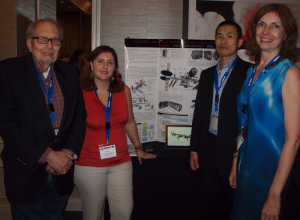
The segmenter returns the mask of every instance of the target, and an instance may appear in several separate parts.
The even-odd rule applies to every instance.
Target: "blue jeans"
[[[63,220],[63,213],[66,203],[68,199],[68,194],[61,196],[56,193],[53,183],[52,178],[52,174],[48,174],[48,183],[44,193],[40,200],[37,203],[25,205],[21,204],[17,204],[11,203],[11,208],[12,218],[15,220]]]

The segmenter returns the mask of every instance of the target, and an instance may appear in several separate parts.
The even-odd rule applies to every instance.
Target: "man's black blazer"
[[[54,65],[55,74],[61,88],[64,98],[64,106],[63,115],[59,131],[56,138],[55,135],[49,113],[40,83],[37,77],[31,53],[23,57],[7,59],[0,62],[0,133],[4,141],[4,148],[1,154],[4,167],[4,179],[7,197],[12,203],[25,204],[35,203],[40,199],[45,189],[47,182],[47,173],[45,170],[46,164],[42,165],[38,161],[49,146],[54,150],[69,149],[79,156],[82,145],[84,140],[86,127],[86,114],[82,92],[79,86],[78,76],[74,67],[62,61],[56,61]],[[73,187],[73,183],[74,165],[65,175],[53,175],[53,181],[57,192],[61,195],[68,193]]]
[[[220,176],[224,178],[229,177],[233,158],[232,156],[236,149],[236,138],[238,134],[237,109],[237,97],[246,78],[248,68],[251,66],[251,63],[246,62],[239,58],[233,69],[226,83],[221,96],[219,108],[218,127],[217,143],[218,143],[216,156],[218,163],[218,168]],[[203,166],[203,159],[207,156],[205,153],[207,148],[209,148],[208,143],[208,136],[212,104],[214,84],[214,72],[217,66],[214,66],[202,71],[199,82],[193,118],[191,142],[190,150],[198,152],[198,156],[200,168]]]

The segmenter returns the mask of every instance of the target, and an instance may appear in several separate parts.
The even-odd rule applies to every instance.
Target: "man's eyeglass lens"
[[[59,46],[62,44],[62,40],[61,39],[57,39],[55,38],[51,39],[46,37],[33,37],[30,39],[37,39],[37,42],[40,44],[47,44],[49,41],[50,40],[52,45]]]

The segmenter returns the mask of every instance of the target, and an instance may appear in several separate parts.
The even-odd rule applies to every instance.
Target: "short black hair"
[[[233,26],[235,27],[238,34],[238,39],[241,39],[242,37],[242,30],[240,26],[240,24],[239,26],[236,22],[232,21],[224,21],[220,23],[217,27],[215,31],[215,36],[217,36],[217,32],[219,28],[219,27],[226,26]]]

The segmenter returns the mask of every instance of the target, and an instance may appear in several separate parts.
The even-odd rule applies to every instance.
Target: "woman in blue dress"
[[[234,155],[232,170],[229,179],[231,186],[236,189],[236,194],[232,216],[233,220],[280,219],[283,214],[282,204],[284,200],[287,182],[300,141],[300,71],[291,61],[295,56],[295,46],[298,36],[297,24],[290,10],[282,4],[268,4],[259,9],[249,24],[250,41],[246,44],[251,54],[260,58],[260,62],[252,66],[248,71],[248,76],[238,97],[238,103],[239,125],[241,133],[239,139],[241,144],[238,150]]]

